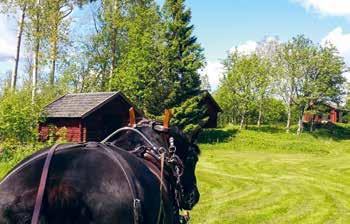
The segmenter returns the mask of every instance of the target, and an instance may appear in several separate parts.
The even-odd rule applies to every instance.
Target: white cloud
[[[224,72],[224,68],[221,62],[217,61],[208,61],[206,66],[201,72],[202,74],[206,74],[208,75],[209,83],[211,87],[212,90],[216,90],[219,84]]]
[[[345,61],[349,67],[350,65],[350,33],[344,33],[343,29],[341,27],[337,27],[326,35],[321,41],[321,44],[324,45],[328,42],[332,43],[338,50],[341,56],[344,57]]]
[[[258,43],[254,41],[250,40],[248,40],[248,41],[242,44],[237,47],[235,46],[233,47],[228,51],[233,52],[237,49],[238,52],[242,54],[250,54],[255,51],[258,45]]]
[[[12,24],[11,23],[11,19],[4,15],[0,15],[0,61],[4,62],[9,60],[10,59],[14,58],[16,45],[16,42],[15,31],[10,27],[14,25]]]
[[[208,61],[206,66],[201,72],[201,74],[206,74],[208,75],[209,83],[211,87],[211,88],[214,92],[217,89],[224,72],[224,68],[223,64],[219,61]],[[233,47],[228,51],[231,53],[235,51],[237,49],[240,54],[250,54],[254,52],[257,49],[258,43],[254,41],[250,40],[236,47],[237,46]]]
[[[291,0],[298,3],[302,5],[305,9],[314,11],[322,15],[337,16],[346,16],[346,17],[350,16],[350,0]]]

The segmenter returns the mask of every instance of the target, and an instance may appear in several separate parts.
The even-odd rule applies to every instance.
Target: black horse
[[[49,172],[40,215],[40,223],[60,224],[71,223],[97,224],[104,223],[134,223],[137,219],[139,223],[180,223],[179,210],[183,209],[190,210],[199,201],[199,193],[196,185],[195,168],[199,153],[199,148],[182,132],[174,126],[168,129],[157,123],[150,121],[143,121],[136,126],[122,131],[106,144],[92,143],[59,146],[52,160]],[[10,224],[15,223],[30,223],[33,211],[42,169],[48,150],[44,149],[30,156],[17,165],[3,180],[0,184],[0,223]],[[160,151],[168,155],[169,141],[170,136],[174,139],[176,149],[173,153],[173,157],[179,159],[183,169],[177,178],[170,164],[169,158],[165,157],[163,180],[159,180],[162,175],[159,160]],[[135,203],[128,181],[123,172],[127,172],[132,181],[140,207],[135,218]],[[152,151],[156,152],[151,159],[147,159],[147,155]],[[175,172],[180,173],[178,165]],[[159,187],[162,182],[165,188]],[[117,164],[115,158],[121,163]],[[105,150],[106,146],[110,150]]]

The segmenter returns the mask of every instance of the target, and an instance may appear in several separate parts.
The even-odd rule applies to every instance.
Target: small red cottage
[[[207,92],[205,89],[204,94],[206,94],[205,102],[207,107],[209,116],[209,120],[208,121],[204,127],[207,128],[215,128],[217,127],[217,123],[218,113],[221,112],[222,112],[222,110],[215,100],[208,91]]]
[[[315,120],[313,121],[317,123],[328,122],[336,123],[339,122],[343,122],[343,119],[342,119],[344,112],[346,112],[347,111],[339,107],[335,104],[330,102],[327,103],[324,103],[324,106],[327,108],[325,113],[316,115],[306,112],[303,117],[303,121],[306,123],[311,122],[313,118]]]
[[[49,138],[50,133],[56,133],[60,130],[64,130],[64,137],[67,141],[74,142],[97,141],[101,141],[111,133],[117,129],[128,124],[129,116],[128,112],[130,107],[133,107],[129,100],[120,92],[103,92],[101,93],[91,93],[69,94],[64,95],[45,107],[44,111],[46,118],[45,122],[39,124],[39,132],[40,138],[43,142]],[[142,117],[143,113],[140,111],[136,110],[136,117]]]

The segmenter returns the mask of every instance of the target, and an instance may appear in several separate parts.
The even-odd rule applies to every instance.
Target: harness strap
[[[126,171],[119,157],[115,155],[114,151],[108,146],[106,144],[100,143],[98,144],[111,155],[113,160],[116,162],[121,169],[125,178],[126,179],[130,190],[132,195],[133,201],[134,222],[134,224],[136,224],[140,223],[140,221],[141,215],[140,217],[141,204],[140,199],[137,198],[137,194],[136,190],[135,185],[130,177]],[[121,148],[114,146],[112,147],[118,150],[123,151]]]
[[[39,222],[39,218],[43,200],[43,198],[46,186],[50,165],[54,154],[60,145],[61,144],[54,144],[48,151],[45,161],[42,171],[39,185],[36,197],[35,204],[32,217],[31,224],[38,224]],[[81,144],[70,144],[64,147],[60,147],[59,150],[60,150],[77,147],[83,145]]]
[[[164,151],[161,155],[161,161],[160,178],[160,203],[158,215],[157,224],[160,224],[161,217],[163,212],[163,183],[164,167],[165,157],[165,155]]]
[[[115,131],[100,142],[103,143],[103,144],[107,142],[114,136],[119,133],[123,131],[131,131],[136,133],[144,139],[151,147],[155,149],[156,147],[142,132],[134,128],[130,127],[122,127],[124,128],[119,128],[119,129]]]
[[[40,182],[36,197],[35,205],[32,217],[31,224],[38,224],[39,222],[39,217],[43,199],[45,189],[49,170],[51,161],[54,154],[54,153],[59,145],[60,144],[54,144],[56,145],[52,146],[48,152],[43,168],[42,174],[41,175]]]

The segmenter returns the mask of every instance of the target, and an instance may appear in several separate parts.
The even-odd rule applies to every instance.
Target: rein
[[[35,205],[31,222],[31,224],[35,224],[39,223],[39,217],[42,204],[43,198],[44,193],[49,170],[51,161],[54,153],[57,148],[59,145],[60,144],[55,144],[48,152],[44,165],[40,180],[40,182],[38,190],[36,197]]]
[[[64,149],[77,147],[82,145],[83,144],[67,145],[69,146],[59,148],[60,144],[54,144],[49,150],[47,154],[43,168],[40,179],[40,181],[36,197],[35,204],[31,221],[31,224],[38,224],[39,222],[39,218],[43,200],[44,193],[45,191],[48,174],[52,159],[56,150],[60,149],[60,150]]]

